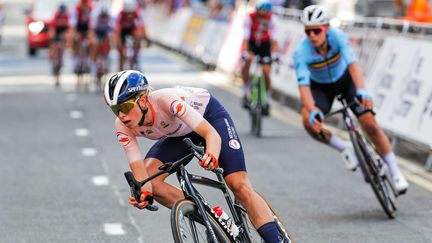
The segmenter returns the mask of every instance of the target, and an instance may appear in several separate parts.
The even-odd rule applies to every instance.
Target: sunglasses
[[[325,30],[325,27],[321,26],[321,27],[310,28],[306,28],[305,31],[306,35],[309,36],[313,33],[314,35],[318,35],[323,31]]]
[[[126,101],[120,104],[110,106],[110,107],[116,116],[118,116],[120,112],[127,115],[134,107],[135,105],[141,97],[142,96],[138,96],[135,100],[132,100]]]

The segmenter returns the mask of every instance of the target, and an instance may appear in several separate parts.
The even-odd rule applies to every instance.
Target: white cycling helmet
[[[310,5],[303,10],[303,14],[302,15],[301,20],[305,26],[314,26],[325,25],[329,24],[330,20],[330,16],[328,12],[327,8],[317,5]]]
[[[136,7],[137,7],[136,2],[135,0],[124,0],[123,3],[123,11],[128,12],[133,12]]]

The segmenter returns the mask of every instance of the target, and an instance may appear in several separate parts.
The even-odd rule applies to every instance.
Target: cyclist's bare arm
[[[311,91],[310,86],[304,85],[300,85],[302,86],[299,86],[300,97],[303,105],[308,112],[312,111],[315,107],[314,100]]]
[[[206,143],[206,153],[210,153],[216,157],[217,158],[218,158],[220,153],[221,147],[221,138],[213,126],[209,125],[211,124],[205,120],[204,120],[199,123],[199,124],[194,130],[195,132],[205,139]]]
[[[354,83],[356,88],[359,89],[360,89],[364,88],[363,77],[363,75],[360,67],[358,63],[356,62],[354,62],[349,65],[348,69]]]
[[[135,160],[129,164],[132,172],[135,178],[139,181],[141,181],[149,177],[143,160]],[[152,192],[152,188],[151,183],[146,183],[141,189],[141,191],[145,191]]]
[[[279,45],[277,41],[276,40],[272,40],[271,43],[271,52],[274,53],[280,52],[279,51]]]

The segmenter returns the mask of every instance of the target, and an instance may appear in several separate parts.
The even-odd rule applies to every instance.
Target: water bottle
[[[238,227],[235,223],[232,218],[228,216],[220,206],[215,206],[214,208],[213,206],[213,211],[216,216],[217,217],[219,222],[226,228],[228,229],[228,233],[229,231],[233,237],[236,238],[239,233],[239,231]]]

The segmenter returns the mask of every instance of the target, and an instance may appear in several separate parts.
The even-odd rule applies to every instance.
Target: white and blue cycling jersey
[[[327,33],[327,42],[329,47],[328,52],[326,57],[321,56],[308,38],[305,38],[296,48],[294,55],[294,64],[297,76],[297,79],[299,86],[306,85],[306,86],[310,85],[311,80],[318,83],[327,84],[334,83],[342,77],[350,64],[357,61],[353,50],[349,44],[348,36],[339,29],[332,27],[330,27]]]

